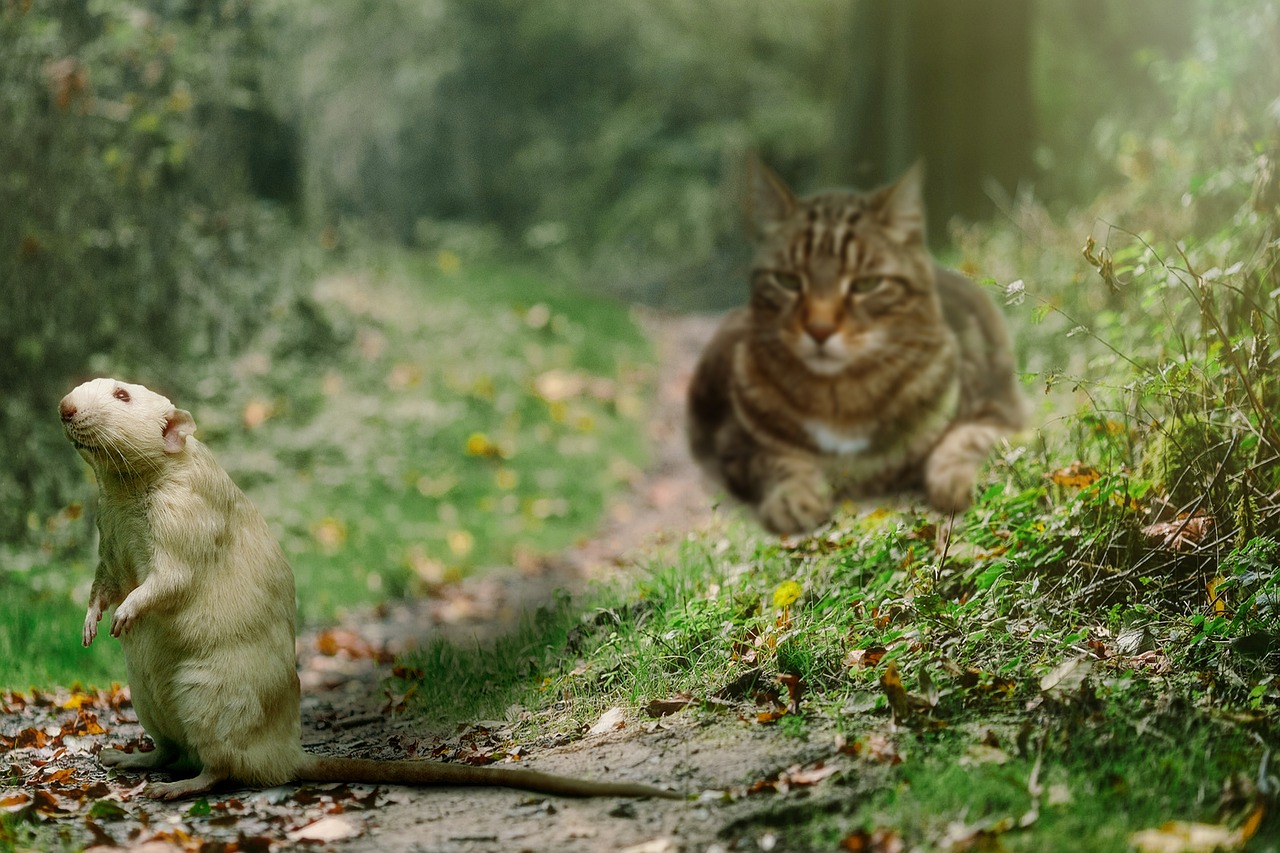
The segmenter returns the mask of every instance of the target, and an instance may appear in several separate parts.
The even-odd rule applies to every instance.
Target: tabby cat
[[[763,526],[777,533],[807,532],[829,519],[836,500],[922,486],[930,505],[948,514],[970,505],[978,471],[997,439],[1021,427],[1025,408],[1016,381],[1009,337],[998,310],[977,284],[935,265],[925,247],[921,168],[918,164],[893,185],[870,193],[834,191],[797,199],[774,172],[758,162],[751,164],[751,213],[758,234],[749,305],[728,315],[702,355],[689,388],[689,440],[694,457],[737,498],[754,507]]]

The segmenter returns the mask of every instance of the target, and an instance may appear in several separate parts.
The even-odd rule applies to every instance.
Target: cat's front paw
[[[833,502],[830,486],[820,476],[787,480],[775,485],[769,490],[756,509],[761,523],[770,531],[778,535],[810,532],[828,520],[832,514]]]
[[[925,483],[926,496],[930,505],[940,512],[948,514],[958,514],[967,510],[972,503],[977,475],[976,465],[957,463],[934,465],[926,472]]]

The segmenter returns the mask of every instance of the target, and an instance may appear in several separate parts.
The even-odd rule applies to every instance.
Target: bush
[[[79,466],[55,427],[54,406],[71,384],[94,373],[125,373],[169,391],[182,381],[182,365],[191,357],[226,357],[281,297],[272,280],[248,273],[267,268],[262,258],[263,239],[278,232],[278,218],[255,205],[249,192],[247,118],[258,107],[255,24],[239,3],[172,4],[163,15],[117,0],[83,3],[4,3],[0,9],[0,157],[5,166],[0,192],[0,280],[5,281],[5,310],[0,313],[0,387],[5,388],[0,443],[6,450],[6,476],[0,478],[0,541],[20,540],[27,526],[65,502],[81,479]]]

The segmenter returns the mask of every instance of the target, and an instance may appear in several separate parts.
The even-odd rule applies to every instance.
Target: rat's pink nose
[[[59,410],[62,421],[66,422],[73,418],[77,412],[77,408],[68,398],[64,398],[59,405]]]

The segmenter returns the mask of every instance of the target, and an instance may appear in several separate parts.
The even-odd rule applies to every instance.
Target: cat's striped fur
[[[689,438],[694,457],[736,497],[754,507],[766,528],[781,533],[811,530],[829,517],[835,500],[922,486],[930,503],[946,513],[969,506],[978,471],[998,438],[1021,427],[1024,408],[1015,375],[1009,338],[999,311],[975,283],[935,265],[925,247],[920,167],[914,168],[892,186],[870,193],[830,192],[799,199],[764,164],[752,164],[752,211],[758,233],[749,305],[728,315],[699,361],[689,392]]]

